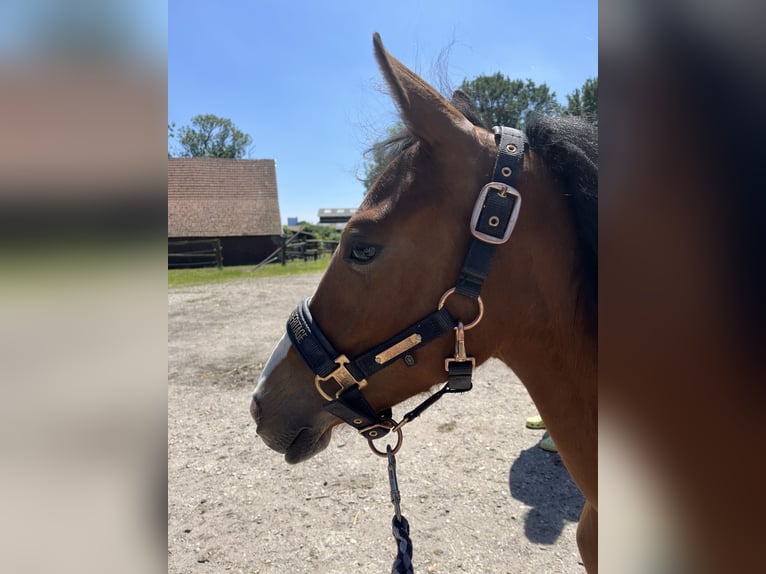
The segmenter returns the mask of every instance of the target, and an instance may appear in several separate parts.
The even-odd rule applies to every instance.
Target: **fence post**
[[[222,261],[222,251],[220,239],[216,238],[214,243],[215,249],[216,259],[218,270],[222,270],[223,266]]]
[[[286,236],[282,236],[281,239],[281,249],[280,254],[281,262],[282,266],[286,266],[286,248],[287,240]]]

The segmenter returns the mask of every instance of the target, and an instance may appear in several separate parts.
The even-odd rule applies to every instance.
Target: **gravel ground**
[[[168,381],[168,573],[320,573],[389,572],[394,555],[386,460],[371,455],[365,441],[346,428],[336,430],[329,448],[308,461],[292,467],[259,440],[248,411],[251,391],[294,306],[316,288],[320,274],[278,278],[256,279],[218,285],[178,288],[169,290]],[[471,393],[445,397],[425,415],[405,428],[405,445],[396,457],[403,513],[411,523],[415,572],[536,573],[584,574],[575,541],[576,522],[584,502],[557,454],[546,453],[536,446],[543,432],[524,429],[524,419],[536,411],[523,386],[508,368],[493,359],[478,370]],[[416,403],[417,399],[394,409],[400,414]]]

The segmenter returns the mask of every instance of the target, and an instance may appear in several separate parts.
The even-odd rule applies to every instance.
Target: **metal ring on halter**
[[[391,454],[396,454],[400,449],[402,445],[403,439],[403,434],[399,424],[394,429],[397,434],[397,441],[395,446],[391,449]],[[373,453],[381,457],[388,457],[388,452],[384,451],[380,451],[374,444],[373,439],[368,439],[368,444]]]
[[[481,297],[477,297],[478,307],[478,314],[475,319],[471,322],[464,325],[463,329],[466,331],[476,326],[480,322],[483,317],[484,311],[484,306]],[[438,309],[441,310],[449,296],[456,292],[456,288],[454,287],[447,290],[442,296],[438,304]]]

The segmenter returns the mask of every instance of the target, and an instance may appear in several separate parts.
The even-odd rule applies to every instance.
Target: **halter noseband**
[[[514,186],[528,145],[526,137],[520,130],[495,126],[493,130],[498,149],[492,180],[481,189],[470,222],[472,238],[456,284],[443,295],[435,311],[383,343],[351,360],[344,354],[338,352],[324,335],[309,311],[309,298],[305,299],[291,314],[287,323],[287,333],[293,345],[315,376],[315,385],[318,392],[327,402],[323,408],[357,429],[365,437],[376,454],[388,456],[376,448],[372,441],[384,436],[393,430],[397,432],[398,438],[394,453],[400,448],[402,440],[401,427],[418,416],[445,393],[469,391],[472,387],[471,376],[476,361],[465,353],[464,332],[477,324],[483,316],[483,304],[479,293],[487,276],[496,247],[509,239],[519,213],[521,196]],[[415,364],[413,352],[452,330],[456,331],[455,356],[445,360],[445,369],[448,374],[447,384],[397,423],[392,419],[391,408],[377,414],[361,391],[367,384],[368,378],[401,358],[409,367]],[[468,326],[457,320],[444,306],[447,298],[454,293],[476,300],[479,306],[478,316]],[[329,389],[333,381],[338,388]]]

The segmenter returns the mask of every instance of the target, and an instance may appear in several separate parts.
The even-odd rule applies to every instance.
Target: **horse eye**
[[[369,263],[375,256],[377,252],[376,248],[373,246],[365,246],[363,247],[355,247],[351,249],[350,256],[351,260],[357,263]]]

